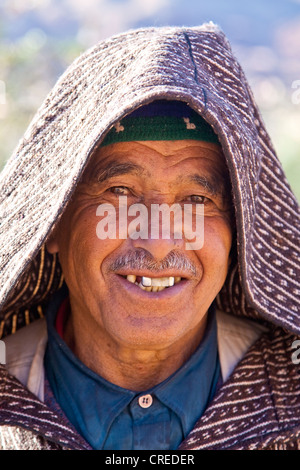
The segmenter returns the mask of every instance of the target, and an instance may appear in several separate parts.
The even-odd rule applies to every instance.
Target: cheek
[[[197,252],[197,255],[203,265],[204,271],[207,270],[216,272],[220,270],[221,275],[227,277],[226,276],[230,261],[229,257],[232,241],[232,231],[228,222],[222,218],[206,218],[204,222],[204,243],[202,249]]]
[[[75,213],[70,217],[63,220],[60,228],[59,245],[59,257],[66,281],[80,282],[89,275],[89,277],[93,277],[93,273],[100,274],[101,267],[103,260],[118,246],[119,241],[115,239],[100,239],[97,233],[97,225],[102,218],[96,216],[96,209],[90,208],[79,213]]]

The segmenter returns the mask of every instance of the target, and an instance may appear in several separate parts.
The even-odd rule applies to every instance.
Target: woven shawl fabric
[[[291,360],[292,350],[291,346],[297,337],[293,337],[277,327],[269,333],[264,335],[253,345],[225,383],[187,438],[180,447],[181,450],[253,450],[300,449],[300,382],[299,378],[300,366],[295,366]]]
[[[59,263],[45,252],[43,245],[48,234],[67,204],[90,157],[110,128],[124,116],[139,106],[157,99],[170,99],[184,101],[205,118],[219,136],[227,162],[231,178],[236,215],[238,264],[233,266],[218,301],[223,310],[239,314],[256,315],[299,335],[300,328],[299,301],[299,211],[297,202],[289,187],[262,121],[241,67],[235,59],[225,36],[214,24],[208,24],[200,27],[188,28],[146,28],[119,35],[98,44],[79,57],[65,72],[38,111],[13,155],[0,175],[0,291],[1,327],[3,335],[14,314],[14,328],[22,320],[17,316],[35,307],[37,317],[39,304],[62,283]],[[26,322],[31,321],[28,312]]]

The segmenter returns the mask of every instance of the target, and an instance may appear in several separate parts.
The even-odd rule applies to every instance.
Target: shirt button
[[[151,395],[149,394],[141,396],[138,398],[138,402],[141,408],[148,408],[152,405],[153,401],[153,399]]]

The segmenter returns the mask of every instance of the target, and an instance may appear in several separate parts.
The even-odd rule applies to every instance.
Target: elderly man
[[[292,360],[294,343],[300,330],[298,311],[299,209],[272,148],[240,66],[233,57],[228,42],[216,26],[211,24],[196,28],[158,28],[133,31],[102,42],[81,56],[64,74],[44,103],[1,176],[1,288],[2,334],[5,338],[7,361],[1,369],[0,392],[1,448],[140,450],[145,449],[297,449],[300,436],[300,390],[297,366]]]

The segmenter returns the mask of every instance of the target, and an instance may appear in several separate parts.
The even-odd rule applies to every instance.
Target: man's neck
[[[77,358],[88,367],[106,380],[123,388],[136,391],[146,391],[169,377],[185,363],[197,348],[203,336],[206,325],[206,317],[200,326],[179,341],[171,344],[166,344],[164,348],[131,347],[118,344],[114,339],[106,337],[99,325],[88,325],[86,321],[82,323],[82,315],[77,322],[77,316],[70,315],[65,328],[64,339]]]

